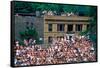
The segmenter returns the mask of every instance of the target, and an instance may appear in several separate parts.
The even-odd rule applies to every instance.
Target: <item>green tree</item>
[[[35,28],[33,29],[28,29],[22,32],[20,32],[20,36],[22,40],[26,39],[29,40],[30,38],[34,39],[38,39],[38,33]]]
[[[97,37],[96,35],[97,33],[97,23],[96,25],[97,21],[97,7],[92,7],[94,8],[91,8],[90,16],[92,16],[91,22],[90,25],[90,29],[91,27],[90,32],[90,38],[94,41],[96,42],[97,40],[96,41]]]
[[[30,12],[31,8],[31,4],[27,2],[15,2],[14,5],[14,12],[17,13],[30,13],[31,11]]]
[[[97,23],[96,25],[97,21],[97,7],[92,7],[88,8],[90,9],[88,13],[88,16],[91,17],[90,22],[90,24],[89,29],[86,30],[82,32],[79,33],[82,35],[89,35],[90,39],[96,43],[97,39],[96,41],[97,37],[96,35],[97,33]]]

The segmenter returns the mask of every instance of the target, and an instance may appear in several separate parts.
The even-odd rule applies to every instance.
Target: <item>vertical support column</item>
[[[44,40],[44,44],[47,44],[48,42],[48,37],[45,37]]]
[[[57,24],[52,24],[52,28],[53,32],[57,32]]]
[[[65,24],[65,29],[64,27],[65,31],[66,33],[68,31],[67,27],[68,29],[68,24]]]
[[[57,33],[57,24],[52,24],[52,32],[54,32],[54,33],[51,34],[53,34],[52,37],[55,38],[56,34],[55,33],[56,31]]]
[[[73,24],[73,32],[77,31],[76,30],[76,26],[77,25]]]
[[[48,32],[48,24],[44,24],[44,32]]]
[[[86,30],[86,24],[83,24],[82,29],[82,31]]]

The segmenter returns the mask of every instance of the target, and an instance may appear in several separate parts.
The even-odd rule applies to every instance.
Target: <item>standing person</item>
[[[74,45],[75,42],[75,38],[73,37],[72,36],[71,40]]]
[[[64,42],[68,41],[67,40],[67,35],[64,35]]]
[[[19,41],[14,42],[16,43],[16,46],[19,46]]]
[[[33,40],[32,44],[34,47],[35,51],[39,50],[38,49],[38,47],[36,45],[36,40]]]
[[[24,40],[24,44],[27,46],[28,46],[28,42],[25,38]]]
[[[52,40],[52,45],[54,46],[56,43],[57,41],[54,37]]]
[[[32,42],[32,46],[33,44],[35,47],[36,43],[36,40],[33,40]]]
[[[33,39],[29,39],[29,45],[32,46]]]

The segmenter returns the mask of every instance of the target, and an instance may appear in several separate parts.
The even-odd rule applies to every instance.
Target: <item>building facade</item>
[[[52,42],[52,38],[63,37],[64,37],[65,34],[70,37],[74,36],[74,35],[79,33],[81,31],[87,30],[89,26],[89,24],[91,17],[81,16],[59,16],[47,15],[45,16],[44,17],[44,42],[45,44],[50,43]]]
[[[89,26],[89,24],[91,17],[81,16],[63,16],[49,15],[45,15],[42,17],[31,16],[29,15],[30,16],[23,15],[25,16],[19,15],[17,16],[15,16],[15,39],[20,39],[20,35],[18,34],[22,31],[26,31],[24,30],[27,29],[28,26],[32,26],[32,27],[36,28],[36,29],[38,33],[39,38],[42,38],[42,40],[44,43],[45,44],[51,43],[52,42],[52,38],[64,37],[64,35],[68,36],[68,38],[69,38],[75,35],[76,34],[77,34],[81,31],[87,30]]]

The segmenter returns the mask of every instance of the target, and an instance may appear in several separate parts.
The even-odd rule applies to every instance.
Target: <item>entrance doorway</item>
[[[76,35],[74,34],[66,34],[67,39],[71,40],[71,38],[72,38]]]

